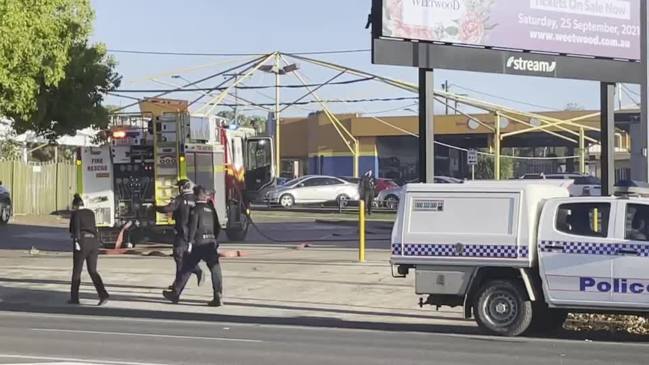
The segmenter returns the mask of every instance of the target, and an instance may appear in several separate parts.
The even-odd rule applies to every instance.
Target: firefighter
[[[362,176],[359,185],[359,193],[360,197],[365,203],[366,210],[368,215],[372,215],[372,204],[374,199],[375,191],[375,181],[372,170],[369,170]]]
[[[216,211],[212,203],[208,201],[208,197],[206,191],[201,187],[197,187],[197,203],[195,208],[190,212],[189,231],[189,255],[185,256],[180,274],[178,276],[172,290],[163,291],[163,296],[173,303],[177,303],[184,288],[191,274],[193,269],[200,261],[204,261],[210,269],[213,289],[213,300],[208,303],[209,306],[219,307],[223,304],[222,299],[222,275],[219,263],[218,245],[217,238],[220,231],[220,225]]]
[[[188,227],[190,212],[196,205],[196,199],[192,189],[192,185],[190,181],[186,179],[180,179],[177,184],[179,190],[179,194],[172,202],[165,206],[161,207],[156,207],[156,210],[161,213],[172,214],[175,222],[175,236],[173,246],[173,255],[176,267],[174,282],[179,274],[183,264],[183,258],[187,253],[189,238],[189,231]],[[199,287],[203,280],[203,273],[199,266],[197,265],[192,268],[191,272],[196,275]],[[174,289],[173,285],[168,288]]]
[[[97,271],[97,265],[99,249],[98,233],[97,231],[94,213],[88,209],[84,209],[84,202],[78,194],[75,194],[72,204],[72,211],[69,228],[73,242],[73,270],[71,282],[71,296],[68,303],[77,305],[80,304],[79,297],[79,292],[84,261],[87,262],[87,269],[97,292],[99,297],[98,305],[100,306],[106,303],[109,299],[109,295],[105,288],[101,277]]]

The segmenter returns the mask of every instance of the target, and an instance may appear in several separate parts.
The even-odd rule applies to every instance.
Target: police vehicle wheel
[[[495,280],[487,282],[479,291],[474,307],[477,322],[480,327],[498,335],[505,336],[517,336],[522,334],[529,328],[532,321],[533,310],[531,301],[526,297],[525,290],[520,284],[505,280]]]
[[[283,208],[291,208],[295,204],[295,200],[293,196],[289,194],[285,194],[281,196],[279,200],[280,204]]]
[[[10,209],[7,203],[3,202],[0,202],[0,225],[4,225],[8,224],[11,214]]]

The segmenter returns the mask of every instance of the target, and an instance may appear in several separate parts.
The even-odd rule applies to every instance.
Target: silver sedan
[[[345,205],[350,201],[355,201],[359,200],[359,196],[358,185],[346,181],[333,176],[306,176],[304,177],[292,180],[267,192],[265,196],[265,202],[269,205],[279,205],[285,208],[293,207],[296,204],[318,204],[330,202],[335,202]]]

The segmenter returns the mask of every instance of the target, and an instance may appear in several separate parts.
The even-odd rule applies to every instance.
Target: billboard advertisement
[[[472,46],[488,47],[631,60],[641,60],[641,0],[383,0],[382,36]]]

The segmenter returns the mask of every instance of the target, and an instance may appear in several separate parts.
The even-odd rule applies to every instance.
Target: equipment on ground
[[[249,223],[247,213],[249,203],[254,195],[272,182],[274,177],[273,144],[269,137],[257,137],[254,129],[239,127],[220,117],[189,115],[186,101],[162,99],[148,99],[140,103],[141,113],[114,114],[104,143],[97,147],[86,147],[79,149],[77,157],[77,187],[88,209],[94,210],[102,243],[109,246],[119,241],[118,237],[130,243],[145,240],[159,240],[163,237],[173,236],[173,222],[170,216],[155,212],[154,205],[165,205],[178,194],[177,181],[188,178],[194,185],[201,185],[210,192],[223,229],[231,240],[241,241],[245,239]]]
[[[467,184],[412,184],[405,187],[392,235],[392,264],[401,278],[414,271],[416,294],[427,297],[419,302],[436,306],[464,306],[466,318],[473,316],[482,328],[499,335],[516,336],[529,331],[546,331],[561,327],[568,312],[610,312],[627,314],[648,313],[649,306],[649,200],[626,195],[622,197],[570,197],[567,187],[549,183],[511,181],[507,182],[479,182]]]

